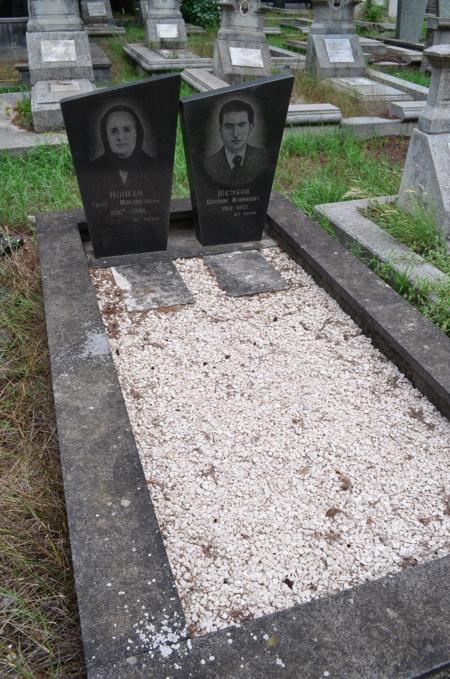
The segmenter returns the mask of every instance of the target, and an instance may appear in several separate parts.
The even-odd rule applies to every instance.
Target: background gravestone
[[[428,3],[426,19],[427,27],[427,32],[425,44],[426,48],[441,44],[450,44],[450,0],[435,0],[434,3]],[[424,52],[421,65],[421,71],[427,72],[431,72],[431,65],[425,53]]]
[[[106,24],[113,25],[113,15],[110,0],[81,0],[81,15],[84,22],[87,26],[91,25]]]
[[[202,245],[209,245],[261,240],[275,170],[294,79],[290,74],[260,79],[249,84],[244,84],[191,96],[181,100],[181,119],[197,238]]]
[[[414,213],[420,205],[434,217],[438,226],[450,241],[450,195],[449,188],[450,166],[450,45],[439,45],[426,50],[426,55],[432,67],[432,75],[427,103],[419,120],[418,128],[414,130],[408,150],[399,193],[399,206],[407,212]]]
[[[30,17],[27,28],[27,44],[30,78],[32,89],[31,101],[34,130],[40,132],[64,127],[59,101],[64,96],[92,91],[94,78],[88,37],[81,21],[77,3],[73,0],[29,0]]]
[[[149,47],[164,49],[173,49],[182,48],[187,45],[187,36],[185,23],[179,8],[179,0],[141,0],[141,9],[145,27],[146,42]]]
[[[61,105],[95,257],[104,257],[131,253],[166,250],[167,244],[180,81],[180,75],[162,75],[136,84],[118,86],[62,101]]]
[[[365,75],[366,68],[359,38],[356,33],[354,22],[354,9],[361,0],[313,0],[314,18],[307,44],[306,69],[310,72],[320,77],[360,77]]]
[[[397,16],[396,33],[397,38],[407,42],[417,43],[420,37],[423,19],[427,5],[427,0],[399,0]]]
[[[227,0],[220,2],[221,14],[221,25],[214,47],[214,75],[229,83],[237,83],[246,78],[267,75],[271,74],[271,60],[269,47],[264,32],[264,23],[260,0]]]

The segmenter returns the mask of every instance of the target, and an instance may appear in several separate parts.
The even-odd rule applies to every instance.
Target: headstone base
[[[366,67],[358,36],[354,34],[345,35],[337,34],[320,35],[316,34],[310,34],[307,45],[306,64],[306,69],[320,78],[355,77],[361,77],[365,75]]]
[[[136,43],[124,45],[124,52],[145,71],[151,73],[181,70],[192,68],[201,68],[212,69],[213,63],[210,58],[201,57],[187,50],[152,50],[142,44]]]
[[[88,35],[84,31],[58,32],[27,33],[27,44],[31,83],[33,85],[39,81],[58,79],[82,79],[94,80]]]
[[[93,91],[95,87],[91,81],[83,79],[81,80],[63,80],[39,81],[32,87],[31,100],[33,123],[35,132],[42,132],[63,129],[64,125],[60,105],[60,99]]]
[[[213,71],[215,76],[230,84],[237,84],[245,80],[253,78],[271,75],[271,58],[269,45],[265,41],[253,42],[233,40],[216,39],[214,47],[214,67]]]
[[[437,226],[450,241],[450,194],[448,190],[448,178],[450,174],[450,134],[428,134],[416,128],[413,134],[409,147],[401,183],[398,204],[405,211],[411,213],[415,211],[418,205],[434,214]]]

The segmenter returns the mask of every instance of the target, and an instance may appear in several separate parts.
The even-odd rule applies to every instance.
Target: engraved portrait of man
[[[253,108],[248,102],[237,99],[226,102],[220,109],[218,119],[220,137],[222,144],[221,148],[211,155],[205,156],[203,163],[204,171],[209,179],[216,184],[229,185],[240,185],[253,182],[268,170],[268,156],[265,150],[249,143],[255,126],[255,113]]]
[[[106,111],[100,120],[100,134],[104,153],[93,160],[91,164],[93,169],[102,174],[101,181],[104,182],[107,176],[110,184],[114,184],[118,187],[132,188],[137,184],[142,185],[144,174],[155,166],[155,159],[143,150],[144,142],[144,128],[138,116],[131,107],[123,105],[115,105]]]

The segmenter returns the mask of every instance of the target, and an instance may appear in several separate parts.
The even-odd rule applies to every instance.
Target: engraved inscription
[[[41,43],[41,54],[43,62],[75,62],[76,60],[75,40],[43,40]]]
[[[237,66],[259,68],[263,68],[264,64],[261,50],[259,49],[229,47],[230,57],[232,66]]]
[[[168,38],[178,38],[178,28],[177,24],[167,24],[157,23],[157,33],[158,37],[163,39]]]
[[[348,38],[325,38],[324,40],[328,56],[330,63],[353,63],[355,62],[350,41]]]

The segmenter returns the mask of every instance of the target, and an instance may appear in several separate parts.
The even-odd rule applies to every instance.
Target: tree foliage
[[[207,28],[210,28],[218,26],[220,17],[218,4],[217,0],[182,0],[181,9],[185,20],[189,23]]]

